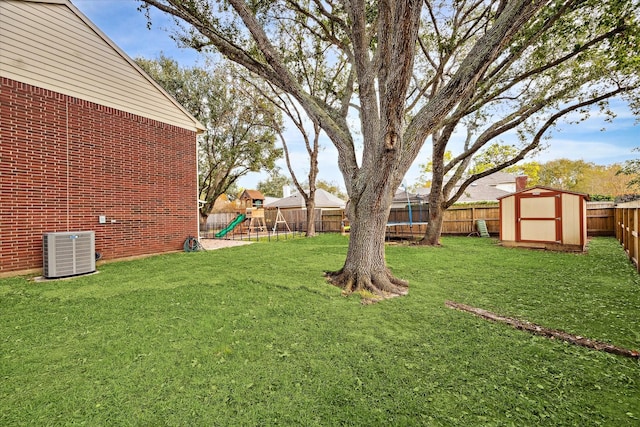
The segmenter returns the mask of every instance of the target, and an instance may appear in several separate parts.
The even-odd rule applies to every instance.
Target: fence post
[[[614,217],[616,239],[618,240],[629,259],[634,265],[637,272],[640,273],[640,203],[638,202],[630,202],[624,204],[616,205]]]
[[[638,258],[638,248],[639,250],[638,243],[638,207],[633,210],[633,221],[631,224],[631,238],[633,239],[632,243],[631,248],[633,252],[633,259],[636,269],[636,271],[640,272],[640,261]]]

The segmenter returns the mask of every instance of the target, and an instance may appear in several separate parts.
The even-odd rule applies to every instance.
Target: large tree
[[[351,223],[351,235],[346,260],[341,270],[328,274],[333,283],[342,287],[346,293],[365,290],[381,297],[407,294],[408,284],[393,276],[386,265],[384,247],[385,230],[393,194],[429,136],[435,135],[434,140],[449,131],[451,118],[457,114],[459,106],[475,96],[480,85],[485,92],[492,93],[492,81],[503,75],[501,63],[510,63],[513,54],[523,58],[532,41],[543,37],[555,23],[555,17],[569,14],[580,5],[589,3],[574,19],[584,19],[583,12],[607,17],[608,10],[594,10],[602,1],[592,3],[571,1],[531,0],[457,2],[446,4],[437,12],[430,2],[419,0],[299,0],[286,0],[263,2],[240,0],[145,0],[145,4],[170,14],[185,24],[183,41],[198,49],[214,49],[292,96],[312,119],[328,136],[338,151],[337,163],[343,175],[349,198],[348,213]],[[324,55],[344,65],[345,78],[338,80],[324,79],[338,101],[335,108],[310,93],[308,85],[295,74],[296,66],[307,58],[288,55],[287,37],[301,36],[320,39],[330,44]],[[455,55],[451,62],[433,61],[419,47],[428,40],[434,40],[442,49]],[[470,22],[456,36],[438,34],[452,16],[462,22]],[[457,49],[457,38],[468,39],[467,32],[476,36],[461,49]],[[438,84],[424,85],[423,76],[437,80]],[[438,164],[445,150],[434,154],[434,164]],[[350,120],[349,111],[357,115],[357,120]],[[415,61],[419,51],[424,60]],[[301,30],[290,33],[292,27]]]
[[[173,59],[161,55],[157,60],[140,58],[135,59],[140,66],[205,126],[206,130],[198,139],[199,185],[200,210],[201,222],[205,221],[217,198],[233,188],[239,179],[251,172],[270,170],[275,166],[275,161],[282,156],[282,150],[275,147],[276,136],[283,126],[281,116],[271,103],[244,81],[232,78],[232,69],[227,65],[220,64],[213,68],[206,69],[198,66],[182,67]]]
[[[292,73],[298,81],[303,83],[309,96],[319,100],[327,107],[334,108],[340,105],[340,99],[336,97],[335,88],[344,85],[344,80],[349,78],[346,58],[337,60],[330,54],[333,42],[316,37],[307,37],[304,27],[280,26],[281,33],[286,33],[287,37],[279,37],[279,49],[284,52],[284,58],[289,58]],[[296,172],[296,168],[302,167],[300,159],[294,160],[290,154],[290,143],[283,132],[279,133],[285,156],[286,164],[294,186],[304,200],[306,211],[306,237],[315,237],[315,196],[319,171],[318,157],[321,149],[320,140],[323,130],[315,117],[307,115],[292,95],[283,91],[269,81],[263,83],[259,79],[252,79],[256,88],[276,106],[289,120],[303,141],[307,156],[306,185]]]
[[[457,106],[432,136],[432,175],[429,202],[429,225],[422,243],[439,245],[444,210],[457,201],[471,183],[494,172],[511,167],[539,148],[551,129],[564,119],[577,123],[589,117],[592,107],[598,107],[607,114],[606,102],[613,97],[638,97],[638,2],[612,1],[551,1],[540,13],[537,18],[524,27],[500,56],[479,79],[465,98],[461,98]],[[468,52],[485,34],[492,13],[478,2],[461,2],[458,9],[444,4],[429,7],[429,27],[439,36],[420,39],[422,57],[434,70],[422,83],[423,90],[428,92],[450,81],[450,67],[456,69]],[[467,134],[451,161],[442,157],[446,150],[450,150],[456,134]],[[509,134],[518,144],[508,145],[500,144],[500,140]]]
[[[296,174],[289,148],[289,143],[286,138],[284,132],[279,132],[280,139],[284,152],[285,161],[294,186],[302,197],[304,201],[306,210],[306,229],[305,236],[312,237],[316,235],[315,226],[315,204],[316,182],[319,171],[318,158],[320,147],[321,128],[317,122],[308,123],[305,116],[288,94],[282,93],[277,89],[272,87],[269,93],[265,94],[271,101],[276,106],[286,115],[297,130],[303,140],[308,158],[307,184],[305,187]],[[300,166],[300,162],[296,162],[296,166]]]

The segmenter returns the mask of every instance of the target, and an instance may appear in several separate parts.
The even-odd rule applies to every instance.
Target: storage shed
[[[579,193],[538,186],[500,197],[500,239],[502,244],[506,246],[517,246],[567,251],[584,251],[587,243],[587,226],[586,203],[589,199],[588,195]]]

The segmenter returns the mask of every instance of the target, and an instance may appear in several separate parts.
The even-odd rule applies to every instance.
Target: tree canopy
[[[338,162],[350,200],[347,211],[352,227],[344,268],[327,276],[346,293],[358,291],[381,297],[407,294],[407,283],[393,276],[387,268],[384,253],[385,229],[393,195],[424,144],[431,140],[433,151],[434,187],[444,195],[442,179],[448,170],[455,170],[454,176],[460,176],[476,152],[497,135],[509,131],[518,133],[527,142],[520,155],[534,149],[559,118],[617,95],[631,94],[638,86],[638,4],[631,0],[540,0],[431,2],[423,0],[352,0],[279,0],[264,2],[238,0],[145,0],[143,4],[169,13],[184,25],[180,41],[202,51],[215,50],[291,96],[327,135],[338,151]],[[464,150],[445,166],[443,159],[451,135],[462,126],[468,135]],[[328,89],[329,99],[315,95],[302,70],[312,70]],[[309,46],[323,55],[316,56],[296,42],[301,38],[315,41]],[[317,57],[330,59],[330,67],[315,68]],[[441,197],[434,201],[438,207],[446,206]]]
[[[261,192],[264,196],[282,198],[284,194],[283,195],[283,190],[285,186],[289,186],[291,183],[291,179],[284,175],[280,172],[279,168],[275,167],[270,172],[268,177],[264,180],[259,181],[257,185],[257,190]]]
[[[588,117],[594,107],[608,114],[607,101],[615,97],[627,98],[634,107],[638,96],[638,4],[631,2],[578,2],[549,2],[539,12],[536,19],[524,28],[482,77],[466,99],[462,99],[440,129],[432,133],[433,159],[430,201],[430,223],[424,242],[438,245],[442,212],[454,203],[472,182],[499,170],[512,167],[528,155],[541,148],[551,129],[564,119],[570,122],[580,122]],[[465,31],[471,21],[475,25],[484,22],[479,9],[468,9],[467,20],[452,20],[442,25],[433,14],[431,28],[451,43],[444,44],[433,42],[428,50],[436,63],[459,64],[457,56],[465,54],[483,32]],[[456,132],[466,134],[462,149],[448,162],[442,155],[450,149],[452,137]],[[516,136],[519,143],[511,145],[500,144],[500,138],[510,134]]]
[[[638,190],[640,189],[640,159],[633,159],[627,161],[621,166],[617,172],[617,175],[622,175],[630,177],[630,179],[627,184],[627,187],[631,189]],[[640,147],[636,147],[633,151],[640,151]]]
[[[282,125],[281,116],[274,106],[244,81],[232,78],[233,74],[230,66],[220,65],[212,69],[206,69],[198,66],[182,67],[174,60],[161,55],[158,59],[136,58],[137,63],[169,93],[203,124],[207,130],[198,138],[199,184],[199,197],[203,202],[200,207],[201,216],[205,219],[217,198],[235,186],[239,178],[251,172],[270,170],[275,166],[275,161],[282,156],[282,150],[275,147],[277,134]]]

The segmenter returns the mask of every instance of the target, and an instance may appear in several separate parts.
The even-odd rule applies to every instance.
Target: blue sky
[[[153,24],[151,30],[147,29],[147,22],[143,13],[136,10],[140,3],[134,0],[72,0],[73,4],[106,34],[109,38],[132,58],[140,56],[150,59],[158,58],[161,53],[176,60],[183,66],[190,66],[196,64],[204,65],[204,57],[193,50],[178,48],[176,43],[170,38],[170,31],[174,26],[172,19],[153,9],[151,17]],[[559,130],[552,133],[548,148],[531,160],[543,162],[554,159],[563,158],[586,161],[604,165],[620,162],[640,156],[633,148],[640,145],[640,127],[634,126],[635,120],[624,103],[615,101],[612,108],[619,115],[613,123],[605,123],[595,112],[588,121],[577,124],[561,124]],[[329,141],[325,139],[319,160],[320,178],[344,187],[342,177],[337,167],[337,153]],[[301,181],[306,181],[306,153],[299,136],[293,130],[287,134],[294,165],[299,165],[296,172]],[[428,162],[430,155],[430,150],[428,142],[406,176],[404,181],[411,186],[420,176],[418,164]],[[246,176],[238,183],[245,188],[255,188],[258,182],[267,178],[266,174],[253,173]],[[286,173],[285,164],[283,160],[280,164],[282,171]]]

